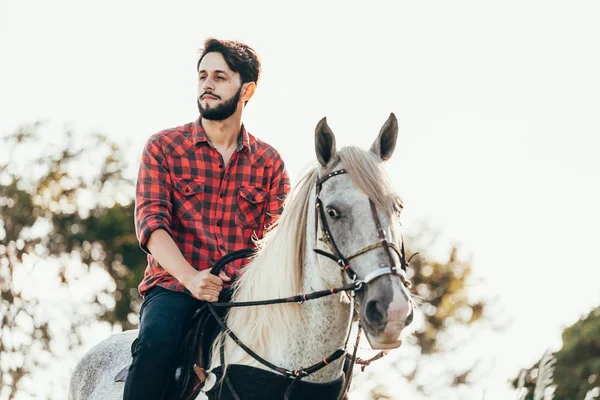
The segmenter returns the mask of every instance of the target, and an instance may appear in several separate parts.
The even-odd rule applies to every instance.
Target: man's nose
[[[202,87],[205,92],[214,90],[214,83],[212,79],[207,77],[204,81]]]

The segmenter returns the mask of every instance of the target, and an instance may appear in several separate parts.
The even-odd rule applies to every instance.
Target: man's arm
[[[154,135],[146,144],[142,157],[136,188],[136,209],[135,213],[136,225],[136,233],[142,249],[153,256],[160,265],[188,289],[195,298],[213,302],[217,300],[222,287],[222,280],[230,280],[225,274],[220,274],[221,278],[211,275],[209,271],[197,271],[186,260],[172,237],[170,228],[172,207],[170,200],[171,196],[172,184],[167,162],[158,138]]]
[[[210,302],[216,302],[222,289],[223,281],[230,281],[230,278],[222,271],[218,277],[211,274],[209,270],[197,271],[189,264],[170,235],[164,229],[158,229],[152,233],[148,242],[147,246],[153,256],[159,263],[164,268],[190,291],[193,297]]]
[[[284,162],[278,156],[273,166],[274,172],[269,191],[269,200],[265,222],[265,226],[267,229],[276,223],[283,211],[285,200],[290,190],[290,183],[287,171]]]
[[[167,161],[161,146],[158,135],[154,135],[147,142],[143,151],[138,176],[136,187],[135,219],[136,233],[140,246],[146,253],[151,254],[147,246],[151,234],[158,229],[162,229],[170,235],[171,216],[172,208],[171,197],[172,183]]]

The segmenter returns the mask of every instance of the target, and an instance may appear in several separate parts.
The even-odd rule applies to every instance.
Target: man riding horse
[[[240,42],[207,39],[198,62],[198,107],[201,115],[195,122],[162,131],[150,137],[143,152],[136,189],[136,231],[142,249],[148,253],[148,265],[138,291],[144,298],[140,314],[140,329],[125,387],[124,399],[160,399],[174,370],[174,356],[184,334],[185,327],[202,301],[216,302],[222,289],[232,278],[243,262],[233,263],[217,276],[209,274],[214,262],[229,252],[253,246],[253,237],[261,237],[265,229],[274,223],[282,211],[283,203],[290,187],[284,163],[275,149],[247,132],[242,122],[243,109],[255,92],[261,69],[259,58],[252,48]]]

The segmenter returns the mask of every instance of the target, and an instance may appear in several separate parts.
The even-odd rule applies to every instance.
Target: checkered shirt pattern
[[[141,247],[147,254],[148,263],[143,279],[138,288],[142,296],[153,286],[158,285],[171,290],[189,292],[184,286],[158,264],[147,248],[147,243],[151,233],[158,229],[163,229],[170,234],[186,259],[196,270],[210,269],[217,260],[229,252],[254,246],[253,237],[262,237],[265,228],[274,224],[283,210],[283,202],[291,187],[283,160],[274,148],[251,135],[243,127],[237,149],[226,167],[221,154],[210,144],[199,119],[194,122],[175,128],[162,131],[150,137],[143,151],[136,188],[136,206],[135,215],[136,233]],[[232,277],[247,261],[239,260],[228,265],[224,271]]]

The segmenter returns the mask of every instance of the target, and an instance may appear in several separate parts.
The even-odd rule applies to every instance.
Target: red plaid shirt
[[[275,149],[246,132],[243,127],[238,146],[226,167],[221,154],[210,144],[199,120],[173,129],[162,131],[150,137],[143,152],[136,188],[136,233],[142,249],[147,253],[148,265],[138,291],[143,295],[153,286],[158,285],[171,290],[188,292],[183,285],[158,264],[147,248],[148,238],[157,229],[163,229],[171,235],[185,258],[196,270],[210,269],[217,260],[229,252],[253,246],[252,236],[262,237],[265,228],[275,223],[283,209],[283,202],[290,189],[289,180],[284,163]],[[246,263],[242,260],[227,265],[226,271],[229,276]]]

